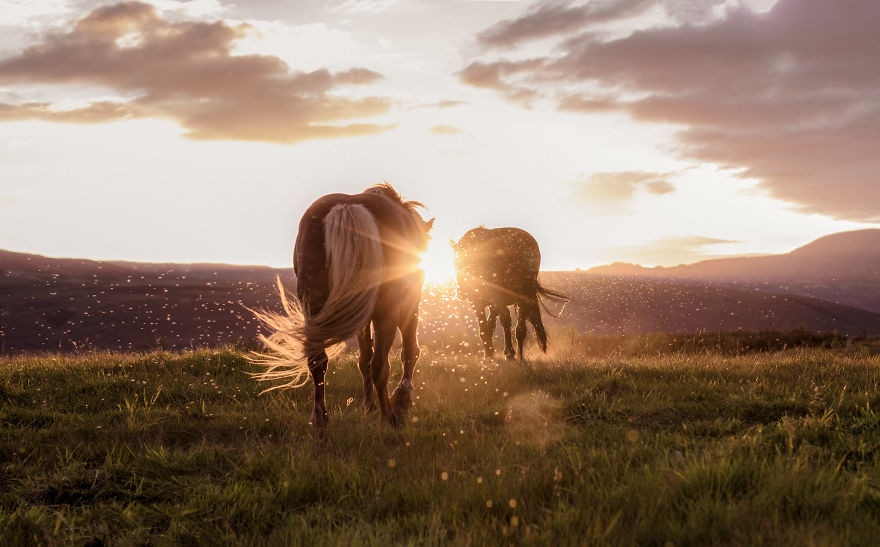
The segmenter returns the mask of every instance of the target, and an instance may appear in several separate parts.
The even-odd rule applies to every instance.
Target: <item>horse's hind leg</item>
[[[384,317],[373,320],[375,332],[374,349],[370,365],[373,383],[375,388],[382,417],[386,420],[391,421],[391,405],[387,384],[390,373],[389,354],[397,329],[396,318]]]
[[[501,306],[499,312],[499,317],[503,332],[505,348],[504,351],[505,356],[508,360],[512,360],[515,358],[515,354],[511,338],[511,327],[512,323],[509,309],[505,306]]]
[[[475,304],[474,309],[476,313],[478,321],[481,341],[483,342],[485,354],[488,359],[494,357],[494,348],[493,339],[495,331],[495,322],[498,315],[494,308],[490,306],[487,311],[485,306]]]
[[[418,321],[418,312],[416,311],[405,316],[400,327],[402,337],[401,360],[403,366],[402,379],[391,395],[391,423],[396,426],[402,425],[405,415],[412,405],[412,398],[413,388],[412,379],[415,366],[420,354],[417,337]]]
[[[328,414],[325,401],[325,377],[328,361],[328,356],[323,350],[308,357],[308,366],[313,380],[314,388],[314,405],[310,423],[318,430],[323,430],[326,426],[329,420]]]
[[[523,361],[524,357],[523,352],[524,342],[527,332],[527,327],[526,323],[527,317],[527,308],[523,305],[516,305],[517,313],[517,323],[515,331],[516,336],[519,359]]]
[[[417,335],[419,323],[419,317],[418,313],[406,317],[400,327],[402,342],[400,350],[400,361],[403,365],[403,373],[397,386],[391,394],[391,424],[395,426],[403,425],[403,420],[412,405],[412,378],[419,356],[419,343]]]
[[[366,326],[357,333],[357,338],[359,346],[359,369],[362,375],[364,392],[363,406],[366,411],[369,412],[376,410],[376,403],[373,395],[374,391],[371,364],[373,353],[373,341],[371,335],[371,327],[369,322]]]

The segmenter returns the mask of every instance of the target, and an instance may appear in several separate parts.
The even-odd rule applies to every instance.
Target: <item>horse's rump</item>
[[[540,266],[540,251],[537,243],[529,233],[517,228],[506,228],[488,229],[481,227],[468,231],[455,245],[456,253],[456,268],[460,290],[465,297],[476,298],[487,298],[495,302],[510,305],[536,299],[538,292],[537,276]]]
[[[259,336],[263,342],[275,355],[260,355],[256,360],[268,368],[258,377],[262,380],[289,380],[284,384],[272,387],[294,387],[304,384],[308,378],[307,357],[325,352],[331,357],[341,350],[343,342],[368,323],[374,307],[379,287],[382,283],[384,258],[379,230],[371,212],[362,204],[341,202],[332,205],[326,215],[313,213],[327,207],[319,200],[303,218],[295,249],[295,268],[298,278],[296,299],[287,298],[279,280],[279,287],[284,313],[258,312],[258,317],[274,332],[269,336]],[[315,223],[320,223],[322,229],[316,230]]]

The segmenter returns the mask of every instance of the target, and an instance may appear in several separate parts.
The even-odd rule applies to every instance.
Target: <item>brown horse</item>
[[[270,389],[302,386],[307,380],[306,372],[310,373],[314,384],[314,407],[310,422],[322,430],[329,421],[325,401],[325,375],[329,359],[340,351],[346,339],[356,335],[359,346],[359,367],[363,377],[365,409],[375,410],[374,387],[382,417],[394,425],[399,425],[412,403],[412,376],[419,353],[417,337],[418,311],[425,274],[419,267],[419,254],[425,251],[433,221],[425,222],[416,210],[421,203],[403,200],[389,184],[381,184],[356,195],[330,194],[315,201],[306,211],[301,220],[294,250],[294,268],[297,278],[297,299],[288,299],[278,281],[285,313],[258,312],[258,317],[275,332],[261,340],[275,355],[258,355],[254,360],[268,367],[259,377],[263,380],[289,380]],[[390,398],[387,385],[390,373],[389,353],[398,329],[402,335],[403,376]]]
[[[505,356],[509,359],[514,359],[516,355],[511,340],[511,316],[507,306],[515,306],[517,313],[516,337],[519,357],[523,359],[523,346],[527,331],[526,320],[532,323],[541,350],[546,352],[547,336],[540,312],[539,297],[543,297],[558,303],[567,303],[569,297],[546,288],[538,282],[541,256],[537,241],[527,232],[517,228],[488,229],[482,226],[468,231],[458,242],[451,242],[455,253],[455,263],[459,294],[471,303],[478,319],[480,336],[487,357],[494,357],[493,339],[496,319],[500,319],[504,334]]]

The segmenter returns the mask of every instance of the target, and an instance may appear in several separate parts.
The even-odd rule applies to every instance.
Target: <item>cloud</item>
[[[434,108],[442,109],[451,108],[468,104],[467,102],[459,100],[442,100],[437,102],[417,104],[409,108],[411,109]]]
[[[704,236],[691,235],[677,238],[669,238],[655,241],[648,245],[653,247],[666,246],[674,246],[682,248],[696,249],[711,245],[724,244],[730,244],[741,243],[737,240],[722,239]]]
[[[711,252],[706,248],[717,245],[736,244],[740,241],[694,235],[678,237],[666,238],[652,241],[642,244],[618,247],[599,254],[599,259],[628,262],[645,265],[655,265],[672,266],[685,263],[690,263],[720,256],[719,254]]]
[[[232,55],[233,44],[251,30],[247,24],[232,26],[223,21],[208,22],[172,21],[161,18],[153,6],[134,1],[97,8],[77,21],[71,30],[45,34],[42,43],[26,48],[19,55],[0,60],[0,83],[17,85],[44,84],[59,86],[98,86],[115,90],[121,97],[116,102],[100,101],[80,109],[65,111],[52,104],[28,102],[0,105],[0,120],[31,118],[71,122],[98,122],[137,117],[160,117],[173,119],[187,130],[186,137],[209,140],[224,139],[273,142],[290,144],[312,139],[371,134],[386,130],[390,127],[351,121],[387,112],[392,102],[384,97],[347,98],[337,92],[348,87],[370,85],[382,76],[364,67],[333,73],[325,69],[294,73],[281,59],[270,55]]]
[[[645,188],[651,193],[657,195],[663,195],[671,193],[675,191],[675,186],[669,182],[665,180],[651,180],[646,182],[645,183]]]
[[[576,198],[584,205],[594,212],[608,214],[624,212],[626,205],[638,191],[643,190],[656,195],[662,195],[675,191],[674,185],[663,179],[671,173],[656,173],[641,171],[628,171],[624,172],[605,172],[592,174],[585,180],[578,181],[574,183]]]
[[[457,127],[449,125],[442,124],[434,126],[429,129],[430,132],[439,135],[466,135],[467,132]]]
[[[580,29],[589,25],[612,21],[641,14],[654,5],[656,0],[619,0],[608,2],[592,2],[583,5],[573,6],[568,2],[538,4],[525,15],[516,19],[502,21],[477,35],[478,43],[488,47],[512,47],[524,41],[542,38]]]
[[[346,0],[331,9],[331,11],[345,13],[378,13],[386,11],[396,4],[398,0]]]
[[[28,119],[37,119],[46,121],[84,123],[103,123],[140,117],[140,113],[137,108],[121,102],[105,101],[99,101],[82,108],[62,110],[53,109],[51,103],[25,103],[14,105],[0,104],[0,121],[10,121]]]
[[[740,176],[757,180],[768,194],[796,205],[803,210],[857,221],[880,221],[880,109],[880,62],[875,52],[880,3],[861,1],[847,4],[847,10],[825,0],[781,0],[765,11],[753,10],[742,4],[732,4],[722,15],[702,24],[678,24],[640,30],[619,38],[603,40],[594,33],[573,34],[570,23],[555,22],[559,54],[530,60],[526,66],[507,60],[475,61],[458,75],[467,84],[494,89],[510,100],[524,89],[555,102],[561,110],[590,113],[624,112],[641,121],[676,124],[681,127],[672,151],[681,158],[732,168]],[[511,37],[529,37],[528,26],[506,22]],[[547,18],[540,35],[551,36],[554,18]],[[522,16],[524,22],[549,7]]]
[[[510,77],[519,74],[532,73],[541,67],[544,62],[541,58],[518,61],[500,61],[488,63],[473,62],[457,74],[462,83],[475,87],[495,90],[501,93],[509,100],[526,104],[538,95],[535,89],[529,87],[510,84]]]
[[[739,243],[739,241],[692,235],[681,237],[660,239],[638,246],[634,246],[626,250],[637,263],[644,264],[651,264],[676,265],[682,263],[688,263],[711,258],[718,255],[707,251],[706,247],[717,245],[732,244]]]

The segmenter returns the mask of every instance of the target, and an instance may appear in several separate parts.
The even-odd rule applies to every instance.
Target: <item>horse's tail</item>
[[[538,344],[542,352],[547,353],[548,337],[543,322],[539,306],[533,304],[533,307],[530,319],[534,329]]]
[[[536,281],[536,304],[533,309],[531,321],[534,328],[538,344],[542,352],[546,353],[548,342],[548,336],[542,320],[540,308],[543,307],[545,312],[554,317],[562,313],[565,305],[570,299],[567,295],[554,291],[545,287]],[[563,305],[555,315],[548,310],[542,299],[547,299]],[[536,305],[540,302],[540,306]]]
[[[363,205],[351,204],[335,205],[323,220],[323,243],[326,255],[325,271],[329,289],[326,299],[322,302],[307,299],[305,307],[299,300],[287,298],[279,279],[277,284],[285,313],[255,312],[258,318],[274,332],[269,337],[260,336],[261,341],[276,355],[256,355],[254,361],[266,367],[265,371],[257,375],[260,380],[287,380],[287,382],[268,389],[301,386],[308,381],[308,357],[325,351],[330,359],[341,351],[343,342],[368,323],[372,314],[383,273],[383,257],[380,234],[371,213]],[[299,294],[309,294],[307,289]]]
[[[571,297],[559,292],[547,288],[540,283],[536,281],[536,292],[539,300],[546,313],[553,317],[558,317],[564,309],[565,305],[570,301]],[[561,304],[561,306],[558,313],[554,314],[547,308],[542,299],[546,299],[556,303]]]

